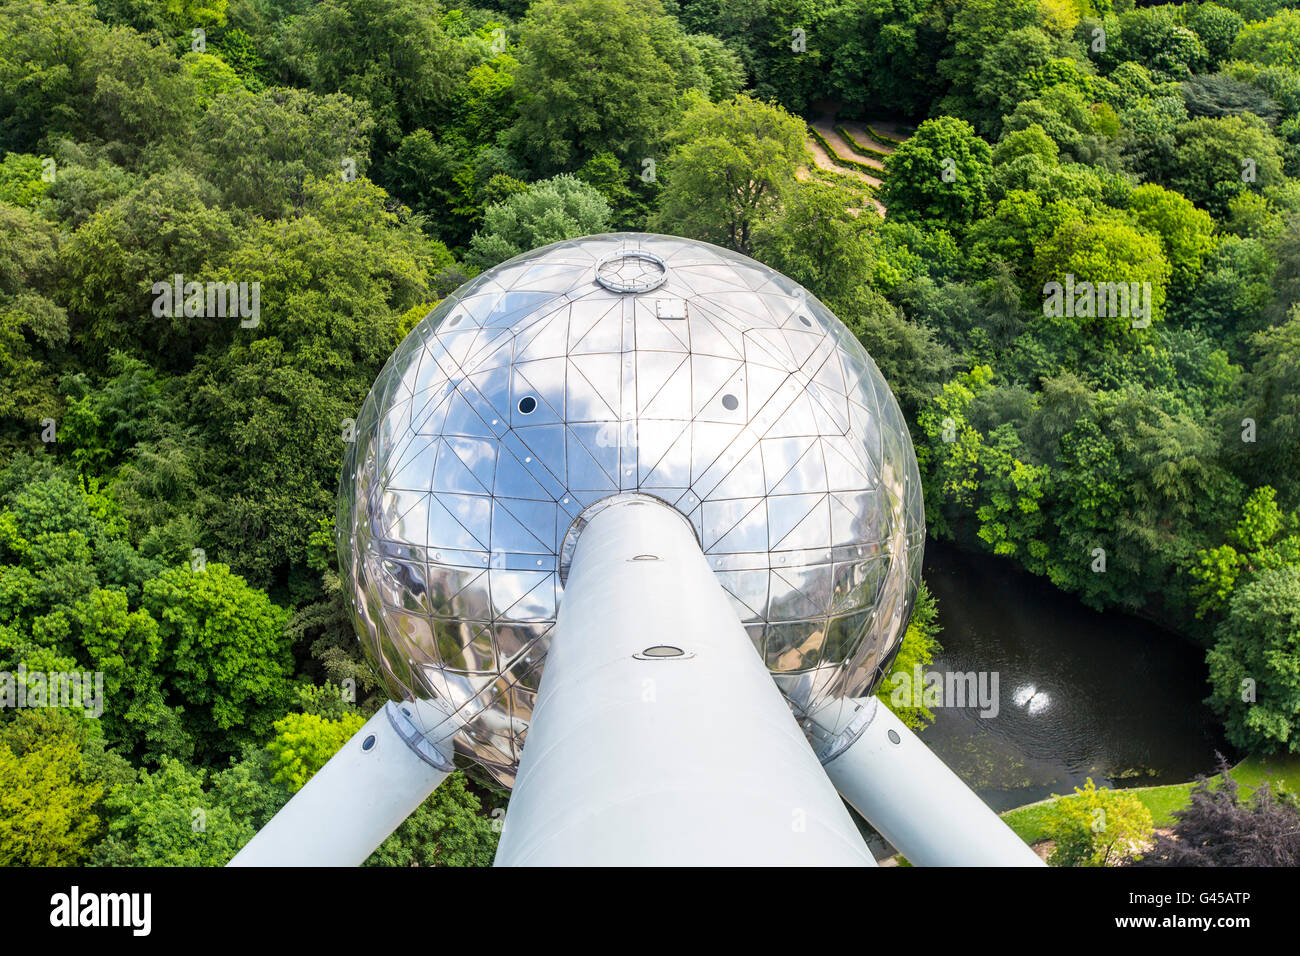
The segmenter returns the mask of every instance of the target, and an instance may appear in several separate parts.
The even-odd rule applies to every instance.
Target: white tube
[[[496,858],[499,865],[875,865],[869,851],[711,571],[688,523],[668,506],[642,498],[617,502],[594,515],[579,536]],[[660,646],[680,648],[682,655],[658,657]]]
[[[1042,860],[928,748],[889,709],[871,698],[854,701],[837,701],[825,710],[839,707],[847,722],[860,707],[875,710],[857,714],[853,724],[869,721],[856,739],[826,761],[825,769],[841,795],[915,866],[1044,866]]]
[[[229,866],[359,866],[436,788],[453,770],[450,754],[427,743],[405,711],[418,705],[389,703],[375,715],[321,768],[232,860]]]

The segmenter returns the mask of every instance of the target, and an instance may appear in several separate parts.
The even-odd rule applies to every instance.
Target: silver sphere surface
[[[585,510],[620,494],[650,494],[688,517],[710,564],[776,682],[811,736],[810,716],[828,701],[869,693],[895,656],[916,594],[924,543],[924,511],[916,456],[898,403],[867,352],[831,311],[794,281],[746,257],[699,241],[647,234],[607,234],[554,243],[487,270],[438,304],[395,350],[362,407],[343,468],[337,522],[340,565],[354,622],[369,659],[394,699],[429,700],[455,719],[437,730],[507,787],[513,783],[563,589],[566,542]]]

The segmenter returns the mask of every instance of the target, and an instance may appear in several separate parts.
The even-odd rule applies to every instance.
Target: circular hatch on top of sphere
[[[620,252],[601,261],[596,268],[596,279],[604,288],[617,293],[642,293],[658,288],[667,280],[667,267],[661,258],[643,250]]]

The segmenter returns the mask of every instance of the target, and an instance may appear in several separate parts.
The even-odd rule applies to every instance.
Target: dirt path
[[[883,172],[883,163],[874,157],[857,153],[835,128],[836,124],[834,120],[824,117],[814,121],[810,125],[827,140],[834,152],[839,158],[867,165]],[[855,130],[854,136],[865,145],[875,148],[880,148],[875,141],[858,135]],[[892,148],[888,149],[881,148],[881,152],[892,152]],[[851,130],[854,129],[846,124],[840,124]]]
[[[886,154],[892,154],[897,146],[873,136],[864,124],[848,121],[843,121],[838,124],[851,134],[857,142],[864,146]],[[869,158],[863,160],[870,162]]]
[[[881,185],[882,181],[859,170],[837,164],[816,138],[810,135],[806,140],[806,145],[814,160],[814,165],[819,169],[853,178],[866,183],[875,188]],[[873,196],[867,201],[884,218],[886,208]],[[801,167],[797,173],[797,178],[807,180],[810,175],[807,167]],[[859,210],[851,207],[849,211],[857,215]]]
[[[807,137],[806,144],[817,169],[851,177],[867,184],[874,190],[883,185],[883,162],[878,158],[857,152],[835,127],[840,124],[861,145],[887,155],[895,151],[896,145],[881,140],[868,131],[864,122],[849,122],[837,123],[835,117],[839,104],[824,103],[813,105],[823,113],[809,124],[824,139],[833,153],[811,134]],[[886,120],[872,121],[871,125],[886,135],[906,138],[898,123]],[[837,159],[860,164],[881,172],[879,176],[873,175],[851,165],[842,165]],[[872,196],[870,203],[883,218],[886,208]],[[811,174],[807,167],[801,167],[797,174],[800,179],[808,179]],[[859,210],[851,209],[855,216]]]

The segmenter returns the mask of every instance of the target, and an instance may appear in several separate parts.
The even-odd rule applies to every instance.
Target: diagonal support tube
[[[965,783],[886,707],[873,698],[834,701],[823,710],[836,715],[848,739],[840,737],[840,747],[825,760],[825,770],[843,798],[912,863],[918,866],[1044,866],[1042,860]]]
[[[228,866],[359,866],[453,771],[451,752],[431,745],[413,721],[411,712],[422,705],[412,702],[387,703],[319,770],[234,858]]]

